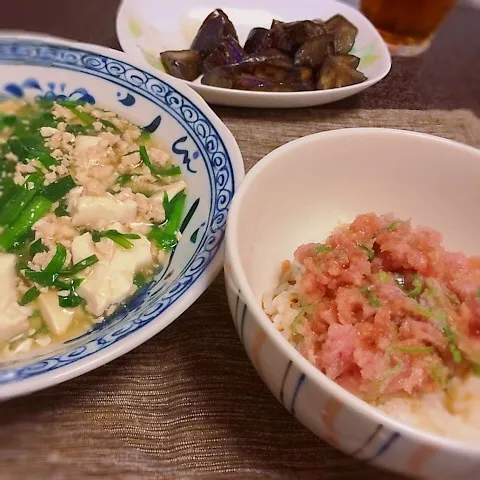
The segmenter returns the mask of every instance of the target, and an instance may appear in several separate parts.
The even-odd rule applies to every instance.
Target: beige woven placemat
[[[373,478],[395,478],[344,456],[315,437],[294,420],[277,402],[255,374],[234,331],[223,290],[223,280],[220,276],[194,306],[166,330],[129,354],[87,375],[40,393],[0,404],[0,479],[21,479],[128,478],[262,478],[353,479],[364,475]],[[410,129],[435,134],[480,147],[480,121],[467,111],[442,112],[386,111],[345,111],[318,109],[291,111],[242,111],[231,109],[217,109],[238,140],[248,168],[274,148],[292,139],[322,130],[358,126],[381,126]]]

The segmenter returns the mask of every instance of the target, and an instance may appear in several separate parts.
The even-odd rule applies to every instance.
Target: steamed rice
[[[480,441],[480,319],[480,260],[457,253],[447,252],[441,245],[442,235],[426,227],[413,228],[409,221],[401,221],[390,215],[365,214],[358,216],[352,224],[340,227],[322,244],[305,244],[296,249],[293,262],[283,261],[278,287],[264,296],[263,308],[279,331],[314,365],[330,378],[351,392],[405,422],[442,434],[469,441]]]

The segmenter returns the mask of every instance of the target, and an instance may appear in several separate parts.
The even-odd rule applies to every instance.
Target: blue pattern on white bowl
[[[0,373],[0,386],[50,372],[73,364],[113,345],[149,324],[185,294],[206,270],[221,247],[228,210],[238,180],[234,165],[221,135],[204,113],[185,95],[159,78],[122,60],[80,48],[38,40],[5,38],[0,38],[0,71],[4,65],[28,65],[33,71],[38,67],[53,67],[32,75],[30,68],[21,73],[22,67],[14,70],[15,79],[0,84],[0,95],[29,96],[39,96],[80,99],[91,102],[110,94],[110,108],[113,108],[113,95],[119,104],[119,114],[125,114],[125,107],[133,111],[141,101],[151,109],[156,106],[150,130],[158,129],[160,137],[164,121],[178,124],[183,130],[172,146],[178,162],[184,165],[183,171],[188,184],[196,185],[195,176],[206,176],[210,185],[210,198],[195,198],[189,195],[189,206],[192,210],[192,222],[186,226],[185,239],[171,255],[168,266],[157,274],[153,283],[139,292],[129,304],[88,333],[59,347],[55,352],[38,356],[33,359],[9,362]],[[93,87],[76,84],[77,77],[72,78],[72,84],[58,80],[59,72],[81,72],[86,83],[92,83],[91,77],[101,78],[102,82],[95,81]],[[200,204],[205,213],[195,211]]]

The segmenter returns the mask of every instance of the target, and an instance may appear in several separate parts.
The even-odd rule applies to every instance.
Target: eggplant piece
[[[293,55],[299,46],[306,42],[308,39],[325,34],[325,28],[320,24],[310,20],[285,23],[274,20],[272,24],[271,30],[273,38],[273,46],[291,55]]]
[[[334,56],[326,59],[320,71],[318,80],[316,86],[318,90],[323,90],[342,87],[360,83],[366,80],[366,78],[364,74],[353,68],[344,61],[338,60],[336,56]]]
[[[180,51],[165,51],[160,54],[160,58],[167,73],[175,77],[190,81],[197,79],[201,75],[202,65],[202,58],[199,52],[195,50],[182,50]]]
[[[257,77],[271,80],[274,82],[283,86],[283,91],[310,91],[315,89],[313,74],[311,69],[304,67],[295,67],[285,68],[268,65],[258,65],[253,68],[252,74]]]
[[[339,55],[335,56],[336,61],[341,62],[355,69],[357,69],[360,62],[360,58],[350,54],[345,54],[343,55]]]
[[[313,70],[305,67],[288,67],[286,68],[270,65],[266,62],[250,62],[247,60],[238,64],[215,68],[202,77],[202,84],[225,88],[235,88],[243,90],[284,91],[301,91],[314,90],[315,86]]]
[[[203,62],[203,71],[207,72],[217,67],[239,63],[245,58],[245,53],[242,47],[234,37],[228,35],[220,44]]]
[[[276,82],[266,78],[257,77],[250,74],[241,74],[234,79],[233,88],[240,90],[258,91],[275,92],[293,92],[298,91],[296,86],[293,84],[289,84],[282,82]]]
[[[269,49],[272,45],[273,41],[271,31],[267,29],[258,27],[260,28],[253,28],[250,32],[245,43],[244,48],[245,52],[249,55],[263,50]]]
[[[205,57],[212,53],[220,44],[224,38],[229,35],[238,41],[238,36],[235,27],[224,12],[220,9],[216,9],[206,17],[193,41],[190,48],[198,51]]]
[[[358,28],[341,15],[336,15],[325,22],[325,28],[327,32],[334,37],[334,49],[336,55],[347,54],[353,47],[358,32]]]
[[[286,68],[293,66],[293,62],[289,56],[283,52],[274,48],[270,48],[265,50],[259,51],[254,54],[249,56],[245,61],[252,64],[259,63]]]
[[[229,66],[222,67],[218,67],[211,70],[202,77],[201,83],[205,85],[223,88],[231,89],[233,86],[233,80],[234,70]]]
[[[234,89],[254,91],[273,91],[275,84],[272,80],[264,78],[257,77],[251,74],[245,73],[235,76],[233,82],[233,87]]]
[[[333,54],[333,39],[328,33],[320,36],[314,37],[308,40],[300,46],[295,55],[294,62],[295,66],[307,66],[316,69],[322,65],[327,56]]]

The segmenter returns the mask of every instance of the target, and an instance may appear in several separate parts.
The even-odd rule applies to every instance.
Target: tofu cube
[[[62,308],[58,302],[58,295],[56,291],[48,291],[41,294],[37,300],[41,314],[50,331],[57,335],[61,335],[65,333],[70,326],[74,318],[75,310],[71,308]]]
[[[137,205],[135,201],[131,200],[126,200],[122,202],[112,197],[102,197],[84,196],[79,198],[69,206],[69,210],[73,215],[72,224],[76,226],[83,226],[100,229],[105,227],[112,222],[129,223],[134,222],[137,214]]]
[[[3,253],[0,253],[0,291],[2,292],[0,296],[0,343],[6,342],[27,330],[29,326],[28,318],[31,314],[31,308],[27,306],[22,307],[18,304],[15,280],[16,276],[15,269],[16,259],[15,255]]]

